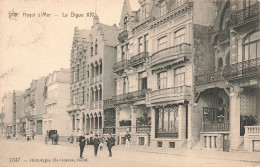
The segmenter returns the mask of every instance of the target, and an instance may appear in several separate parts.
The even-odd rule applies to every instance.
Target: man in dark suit
[[[84,158],[82,156],[84,149],[86,141],[85,137],[83,135],[83,131],[81,135],[79,138],[80,154],[80,158]]]
[[[93,146],[94,144],[94,155],[97,156],[98,149],[99,147],[100,141],[97,134],[96,136],[95,134],[94,142]]]
[[[109,136],[106,141],[107,141],[107,145],[109,152],[109,157],[112,157],[112,148],[115,144],[115,140],[110,133]]]

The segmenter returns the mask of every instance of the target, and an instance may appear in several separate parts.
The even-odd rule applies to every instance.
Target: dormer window
[[[162,16],[166,14],[167,12],[167,8],[166,3],[164,0],[160,5],[160,16]]]
[[[124,30],[127,30],[128,18],[129,17],[125,17],[124,20]]]

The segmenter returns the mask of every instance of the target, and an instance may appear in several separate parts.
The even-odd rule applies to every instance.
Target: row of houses
[[[47,134],[49,130],[58,130],[58,132],[61,137],[66,139],[71,133],[68,129],[68,125],[69,117],[66,111],[66,106],[68,105],[69,101],[70,73],[70,69],[61,69],[54,72],[45,77],[40,78],[31,82],[30,87],[23,91],[17,91],[9,92],[5,93],[2,99],[1,120],[1,133],[11,137],[31,139],[35,137],[37,139],[43,139]]]
[[[239,0],[235,1],[223,0],[206,0],[202,1],[182,0],[139,0],[140,8],[136,11],[132,11],[129,0],[124,0],[119,26],[110,26],[100,23],[97,14],[93,19],[93,24],[90,30],[83,30],[75,28],[71,51],[70,68],[70,88],[66,89],[69,93],[69,104],[66,109],[62,109],[70,118],[59,125],[66,125],[69,132],[77,137],[82,131],[86,134],[106,135],[110,133],[115,135],[119,144],[124,144],[126,131],[131,132],[131,144],[176,148],[185,147],[229,151],[229,149],[238,150],[259,151],[260,137],[259,56],[260,45],[259,20],[259,2],[255,0]],[[50,106],[55,103],[49,102]]]

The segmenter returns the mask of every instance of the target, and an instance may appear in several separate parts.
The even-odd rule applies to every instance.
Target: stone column
[[[116,132],[118,127],[119,129],[120,125],[119,123],[120,119],[120,111],[121,109],[120,108],[116,108]]]
[[[244,90],[241,88],[236,86],[232,90],[231,88],[230,97],[230,148],[232,149],[236,149],[239,147],[240,141],[240,99],[239,94]]]
[[[192,142],[192,119],[191,121],[192,117],[191,115],[192,113],[192,104],[188,104],[188,142],[187,140],[188,144],[188,148],[191,148]]]
[[[95,120],[96,116],[94,114],[93,118],[93,122],[94,126],[93,129],[96,129],[95,123],[97,122]]]
[[[97,92],[98,90],[97,97],[98,95],[97,99],[98,103],[97,105],[99,106],[95,106],[98,108],[100,107],[99,104],[100,99],[99,98],[100,94],[99,90],[100,92],[100,87],[98,87]]]
[[[95,101],[96,97],[95,98],[96,94],[96,90],[97,91],[94,87],[94,93],[93,97],[94,95],[93,99],[93,103],[94,109],[96,107],[95,105],[96,99]]]
[[[99,127],[100,129],[99,125],[100,119],[99,121],[100,116],[97,116],[98,120],[98,129],[97,127],[98,131],[98,136],[99,134]]]
[[[155,108],[151,107],[151,140],[154,140],[155,138],[155,122],[156,118],[155,120],[156,113]]]
[[[131,106],[131,110],[132,118],[131,123],[132,121],[132,128],[131,126],[132,130],[132,133],[136,133],[136,121],[137,107],[135,106]]]
[[[178,126],[179,124],[178,129],[178,138],[182,140],[186,139],[185,138],[186,132],[186,109],[184,105],[179,105],[178,108],[179,122]]]
[[[90,116],[89,118],[90,122],[89,120],[90,127],[89,125],[90,129],[89,127],[89,132],[93,131],[92,130],[92,117]]]

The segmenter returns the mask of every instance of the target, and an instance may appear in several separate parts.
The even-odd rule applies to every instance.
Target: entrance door
[[[229,135],[228,134],[224,134],[223,137],[223,151],[228,152],[229,152],[229,148],[230,142]]]

